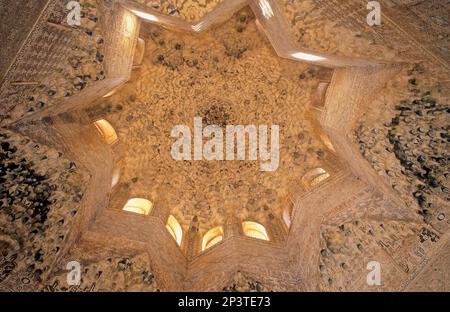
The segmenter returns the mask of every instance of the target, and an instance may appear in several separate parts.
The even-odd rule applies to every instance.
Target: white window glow
[[[137,16],[144,19],[155,22],[158,22],[159,20],[156,16],[151,14],[135,10],[131,9],[131,13],[132,12]]]
[[[274,16],[274,13],[271,6],[270,5],[267,0],[259,0],[259,5],[262,11],[262,14],[268,19]]]
[[[315,55],[306,53],[299,52],[291,54],[292,57],[302,60],[311,61],[319,61],[326,60],[324,59],[326,58]]]

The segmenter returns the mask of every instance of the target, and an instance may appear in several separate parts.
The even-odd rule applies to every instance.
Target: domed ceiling
[[[301,191],[301,179],[307,171],[324,166],[339,166],[335,158],[321,140],[323,134],[314,120],[313,103],[317,86],[321,80],[331,78],[331,70],[279,58],[271,46],[258,30],[251,9],[245,8],[223,25],[200,35],[179,33],[148,24],[143,25],[140,36],[146,43],[143,63],[133,73],[131,81],[106,101],[116,110],[107,118],[119,134],[119,140],[124,152],[121,162],[122,183],[127,185],[133,197],[145,197],[168,206],[172,214],[187,227],[194,216],[198,216],[202,230],[222,224],[229,215],[263,221],[270,214],[281,216],[283,209],[287,209],[293,194]],[[203,117],[203,125],[256,125],[278,125],[280,129],[280,160],[278,169],[272,172],[260,171],[260,161],[216,161],[177,161],[172,158],[170,151],[177,138],[171,138],[171,131],[177,125],[186,125],[193,130],[194,117]]]
[[[450,287],[448,253],[450,244],[449,165],[449,20],[440,1],[390,1],[383,5],[383,26],[370,28],[366,22],[366,3],[362,1],[189,0],[157,1],[124,1],[82,0],[81,26],[67,26],[65,2],[36,1],[22,8],[31,18],[0,39],[8,45],[1,60],[0,115],[1,135],[0,290],[88,291],[93,290],[190,290],[261,291],[270,290],[323,291],[370,290],[444,290]],[[171,135],[175,126],[184,125],[193,132],[195,117],[202,117],[202,126],[279,126],[280,162],[274,171],[261,171],[262,160],[175,160],[171,154],[176,138]],[[150,200],[153,206],[148,216],[122,210],[130,198]],[[84,268],[81,285],[67,287],[67,264],[75,260]],[[382,265],[382,285],[367,284],[367,265],[374,260]],[[265,226],[263,239],[245,233],[243,220],[253,220]],[[216,244],[204,249],[207,231],[219,225],[224,227],[213,232]],[[113,129],[103,137],[96,127],[107,120]],[[170,214],[181,224],[180,236],[173,235]],[[1,16],[5,25],[15,25],[10,16]],[[139,6],[141,19],[129,9]]]

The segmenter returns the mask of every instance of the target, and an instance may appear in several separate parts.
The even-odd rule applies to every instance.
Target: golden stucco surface
[[[307,171],[321,166],[329,153],[319,137],[320,132],[315,129],[311,109],[313,89],[317,84],[319,72],[326,70],[278,58],[272,48],[258,32],[252,14],[249,10],[243,10],[223,26],[201,35],[183,35],[145,24],[140,34],[146,42],[146,51],[142,67],[135,71],[131,82],[107,101],[123,106],[123,110],[110,117],[110,121],[116,128],[125,151],[122,180],[130,183],[133,194],[150,198],[160,197],[162,192],[170,210],[187,225],[195,215],[201,218],[200,226],[205,229],[222,223],[231,211],[241,218],[251,218],[262,219],[270,213],[281,214],[287,199],[294,191],[299,191],[301,178]],[[177,125],[188,125],[193,132],[194,117],[202,117],[205,125],[269,125],[280,125],[280,167],[274,172],[260,172],[260,161],[176,161],[171,158],[171,146],[176,140],[170,136],[173,127]]]

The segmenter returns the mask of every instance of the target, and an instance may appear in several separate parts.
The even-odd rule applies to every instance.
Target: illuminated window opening
[[[283,217],[283,220],[287,227],[288,228],[292,227],[291,226],[292,221],[291,217],[291,213],[290,213],[289,209],[285,208],[287,209],[284,209],[282,217]]]
[[[327,171],[322,168],[317,168],[312,170],[305,174],[302,180],[306,187],[313,187],[318,185],[330,177],[330,175]]]
[[[266,19],[269,19],[274,16],[274,13],[272,8],[268,2],[267,0],[259,0],[259,5],[262,11],[262,13]]]
[[[128,38],[132,37],[135,33],[137,28],[138,20],[135,15],[130,13],[131,12],[127,12],[124,16],[124,25],[123,30],[124,28],[124,36]]]
[[[316,92],[314,96],[314,106],[319,107],[324,107],[325,105],[326,92],[327,92],[329,84],[328,82],[319,82]]]
[[[223,228],[221,225],[210,230],[203,236],[202,247],[202,251],[204,251],[209,248],[217,244],[223,240],[224,234]]]
[[[151,22],[157,22],[159,21],[158,17],[152,14],[151,14],[144,12],[132,9],[130,11],[134,13],[137,16]]]
[[[327,173],[323,174],[322,174],[314,178],[311,182],[311,186],[315,186],[318,185],[330,177],[331,176]]]
[[[124,83],[121,83],[114,88],[104,95],[103,94],[103,98],[107,98],[112,96],[118,92],[120,90]]]
[[[103,98],[106,98],[111,96],[115,94],[117,90],[118,89],[114,89],[110,91],[103,96]]]
[[[146,199],[138,198],[129,199],[123,209],[125,211],[132,212],[138,214],[145,215],[149,215],[150,212],[153,207],[153,203],[150,201]]]
[[[113,173],[112,181],[111,186],[113,188],[117,185],[120,180],[120,168],[116,168]]]
[[[117,133],[109,122],[103,119],[102,119],[100,120],[99,120],[94,123],[97,129],[102,136],[106,142],[106,143],[110,145],[115,143],[118,139]]]
[[[182,239],[182,233],[183,233],[181,225],[179,223],[174,216],[170,215],[167,222],[166,227],[179,246],[181,245]]]
[[[242,224],[243,227],[243,231],[246,236],[258,239],[269,241],[269,237],[266,230],[264,226],[258,223],[251,221],[244,221]]]
[[[321,134],[320,137],[324,143],[328,148],[334,152],[336,152],[335,149],[328,136],[324,134]]]
[[[326,59],[326,58],[317,55],[306,53],[301,52],[297,52],[290,55],[293,57],[300,60],[311,61],[315,62],[318,61],[322,61]]]
[[[137,41],[134,58],[133,59],[133,66],[138,66],[142,64],[144,58],[145,50],[145,42],[142,38],[138,38]]]

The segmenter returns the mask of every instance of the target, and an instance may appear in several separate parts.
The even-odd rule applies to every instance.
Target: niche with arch
[[[123,208],[124,211],[132,212],[138,214],[145,215],[149,215],[150,212],[153,207],[153,203],[150,201],[146,199],[140,198],[133,198],[128,200],[128,201]]]
[[[270,240],[267,232],[264,226],[256,222],[250,221],[243,221],[242,224],[243,232],[246,236],[254,238],[268,241]]]
[[[181,226],[174,216],[170,215],[168,218],[167,222],[166,227],[169,232],[175,240],[179,247],[180,246],[181,246],[183,234],[183,231]]]
[[[101,135],[104,139],[107,144],[111,145],[117,142],[118,138],[117,134],[115,130],[109,122],[103,119],[94,122],[94,124]]]
[[[332,151],[332,152],[336,152],[336,151],[330,139],[326,134],[322,133],[321,135],[320,133],[320,137],[322,141],[328,149]]]
[[[316,91],[314,95],[313,102],[313,106],[317,108],[323,109],[325,105],[326,92],[327,92],[329,86],[329,82],[325,81],[321,81],[318,85]]]
[[[290,229],[292,222],[292,209],[288,208],[286,208],[283,210],[282,217],[283,221],[287,228],[288,229]]]
[[[111,184],[111,188],[113,188],[119,183],[121,174],[121,170],[120,167],[116,167],[113,172],[113,174]]]
[[[210,248],[215,245],[222,241],[224,236],[224,231],[222,226],[218,226],[210,230],[203,236],[202,245],[202,251],[204,251],[209,248]]]
[[[304,175],[302,179],[302,181],[305,187],[309,189],[314,187],[320,184],[330,177],[330,175],[325,169],[321,168],[316,168],[312,170],[311,170]]]

